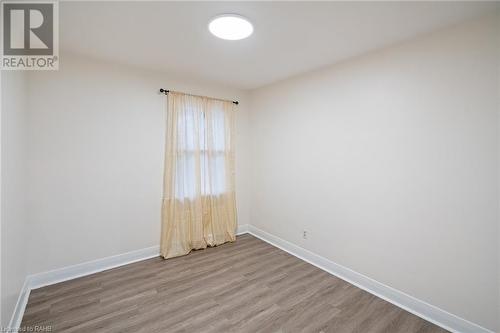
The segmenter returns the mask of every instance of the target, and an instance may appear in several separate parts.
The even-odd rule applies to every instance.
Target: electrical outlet
[[[307,239],[308,235],[308,231],[304,230],[303,231],[303,239]]]

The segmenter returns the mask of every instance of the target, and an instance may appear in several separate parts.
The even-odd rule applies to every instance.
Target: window
[[[180,113],[177,120],[178,144],[176,169],[175,194],[176,198],[194,198],[200,195],[219,195],[227,191],[226,179],[227,173],[226,158],[230,144],[226,141],[226,122],[224,110],[216,104],[208,110],[201,110],[195,107],[186,108],[185,112]]]

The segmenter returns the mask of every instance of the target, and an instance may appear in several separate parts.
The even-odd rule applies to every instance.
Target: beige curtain
[[[234,128],[235,116],[234,103],[203,97],[170,92],[167,98],[167,118],[164,181],[164,191],[162,215],[161,254],[165,259],[188,254],[191,250],[204,248],[235,240],[236,218],[234,172]]]

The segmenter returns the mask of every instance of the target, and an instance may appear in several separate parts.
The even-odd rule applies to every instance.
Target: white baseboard
[[[152,247],[138,250],[126,253],[108,257],[95,260],[50,271],[36,274],[30,276],[30,289],[34,289],[92,274],[117,267],[148,259],[159,256],[159,246],[154,246]],[[248,232],[248,224],[238,226],[236,234],[243,234]]]
[[[157,246],[147,248],[133,251],[113,256],[103,258],[75,265],[65,267],[46,272],[34,274],[30,276],[30,289],[34,289],[92,274],[117,267],[148,259],[159,256],[159,247]]]
[[[258,238],[295,256],[362,289],[395,305],[441,327],[452,332],[463,333],[495,333],[487,329],[416,298],[379,282],[323,257],[253,226],[249,224],[248,232]]]
[[[25,310],[29,297],[31,290],[29,284],[29,276],[25,280],[23,285],[20,291],[19,296],[9,323],[8,328],[14,329],[20,327]]]
[[[87,262],[27,276],[21,290],[12,316],[9,325],[10,328],[19,328],[21,323],[31,290],[61,282],[92,274],[125,265],[159,256],[159,245],[151,247],[113,256],[103,258]],[[240,235],[248,232],[248,224],[238,225],[236,234]]]
[[[13,314],[9,323],[9,328],[19,328],[21,324],[22,320],[31,290],[88,275],[151,258],[159,256],[159,246],[153,246],[153,247],[142,249],[91,261],[54,270],[30,275],[26,277],[24,284],[20,292]]]
[[[453,332],[466,333],[494,333],[489,330],[413,297],[347,268],[280,238],[255,227],[251,225],[239,225],[237,231],[238,235],[249,233],[319,268],[379,297],[424,319]],[[31,275],[27,277],[21,291],[9,325],[10,329],[20,327],[29,296],[31,290],[45,286],[77,278],[121,266],[159,256],[159,246],[152,247],[91,261],[46,272]]]

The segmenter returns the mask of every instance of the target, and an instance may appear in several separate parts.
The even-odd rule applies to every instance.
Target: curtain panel
[[[170,92],[167,98],[167,105],[163,203],[162,208],[161,254],[165,259],[188,254],[192,249],[201,249],[235,240],[235,233],[237,222],[235,191],[235,160],[234,141],[235,107],[232,102],[178,93]]]

